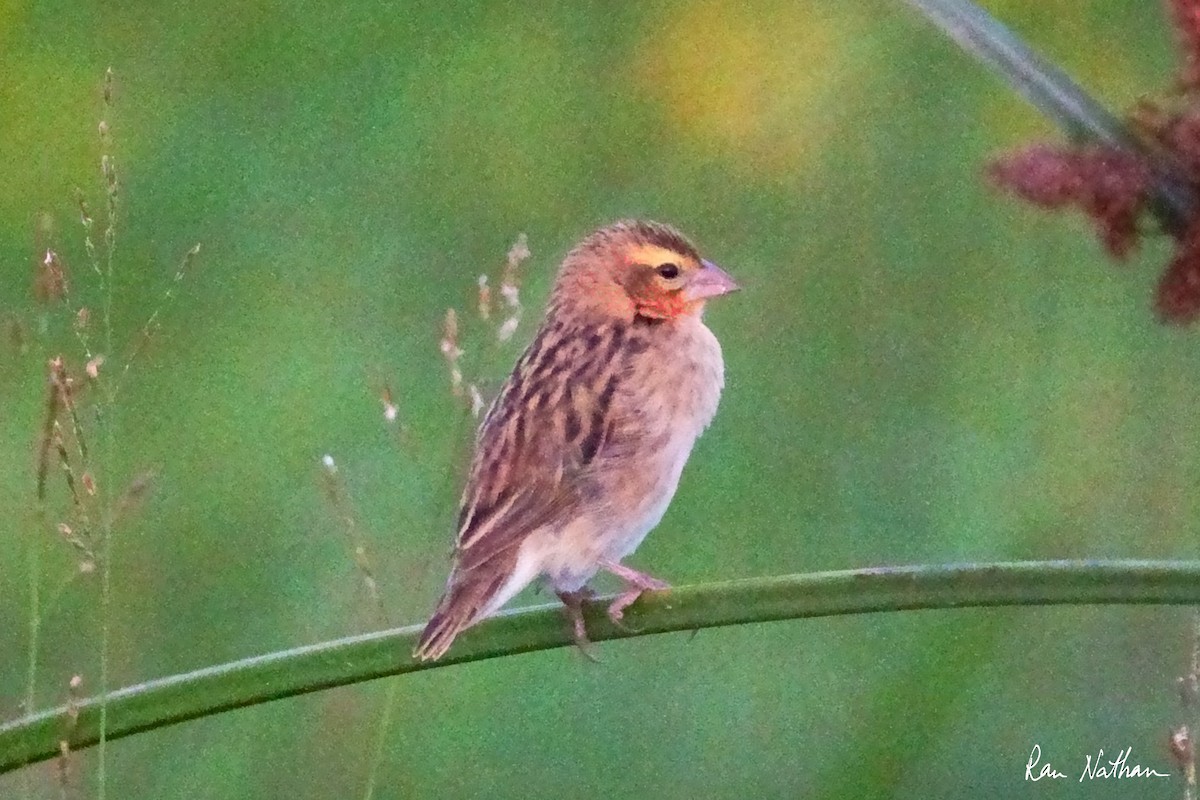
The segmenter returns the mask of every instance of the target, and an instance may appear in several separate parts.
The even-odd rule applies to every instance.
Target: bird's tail
[[[452,574],[447,588],[420,637],[412,656],[423,661],[439,659],[449,648],[456,637],[491,611],[493,602],[510,576],[510,571],[482,570],[474,572]]]

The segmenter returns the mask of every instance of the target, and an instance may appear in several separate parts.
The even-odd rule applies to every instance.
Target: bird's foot
[[[600,659],[595,655],[593,645],[587,635],[586,627],[582,611],[582,605],[584,601],[591,598],[594,594],[590,589],[585,587],[577,591],[571,592],[555,592],[564,605],[568,618],[572,624],[573,635],[575,643],[580,652],[589,660],[595,663],[599,663]]]
[[[626,583],[627,590],[618,596],[607,609],[608,616],[614,625],[628,631],[636,630],[623,623],[624,610],[632,604],[646,591],[659,591],[669,589],[670,585],[666,582],[626,566],[614,561],[602,561],[600,566]]]

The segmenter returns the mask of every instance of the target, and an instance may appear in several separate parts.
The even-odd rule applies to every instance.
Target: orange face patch
[[[650,318],[669,319],[678,317],[693,310],[684,300],[680,292],[685,274],[700,268],[696,259],[670,248],[652,244],[634,244],[626,251],[626,263],[630,270],[623,283],[639,314]],[[658,267],[670,264],[678,266],[678,277],[667,278],[657,275]]]

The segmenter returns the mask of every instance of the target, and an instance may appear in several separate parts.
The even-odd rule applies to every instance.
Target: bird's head
[[[631,321],[638,317],[653,320],[672,320],[700,315],[707,300],[736,290],[740,287],[729,275],[714,264],[700,257],[694,246],[679,232],[667,225],[646,221],[625,220],[612,224],[591,234],[569,253],[560,269],[555,286],[552,304],[556,307],[590,312]]]

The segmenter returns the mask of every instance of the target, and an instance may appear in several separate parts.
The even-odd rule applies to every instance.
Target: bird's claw
[[[645,591],[661,591],[669,589],[670,585],[664,581],[614,561],[603,561],[600,566],[625,582],[627,590],[616,598],[607,610],[609,619],[616,627],[628,632],[638,632],[639,629],[631,627],[623,622],[624,610],[635,602]]]
[[[624,622],[624,611],[641,597],[647,591],[662,591],[670,588],[669,584],[660,580],[643,576],[647,578],[644,586],[640,585],[619,595],[607,609],[607,614],[613,625],[624,631],[632,633],[640,632],[641,628],[631,626]]]
[[[593,644],[588,637],[584,618],[582,612],[582,604],[584,600],[592,597],[594,593],[586,587],[575,592],[558,592],[557,595],[562,602],[572,625],[574,642],[578,650],[585,658],[594,663],[600,663],[600,659],[595,653]]]
[[[642,594],[641,590],[637,590],[620,595],[607,609],[607,614],[610,621],[614,626],[623,631],[629,633],[638,633],[641,629],[630,625],[624,621],[624,609],[634,602]]]

